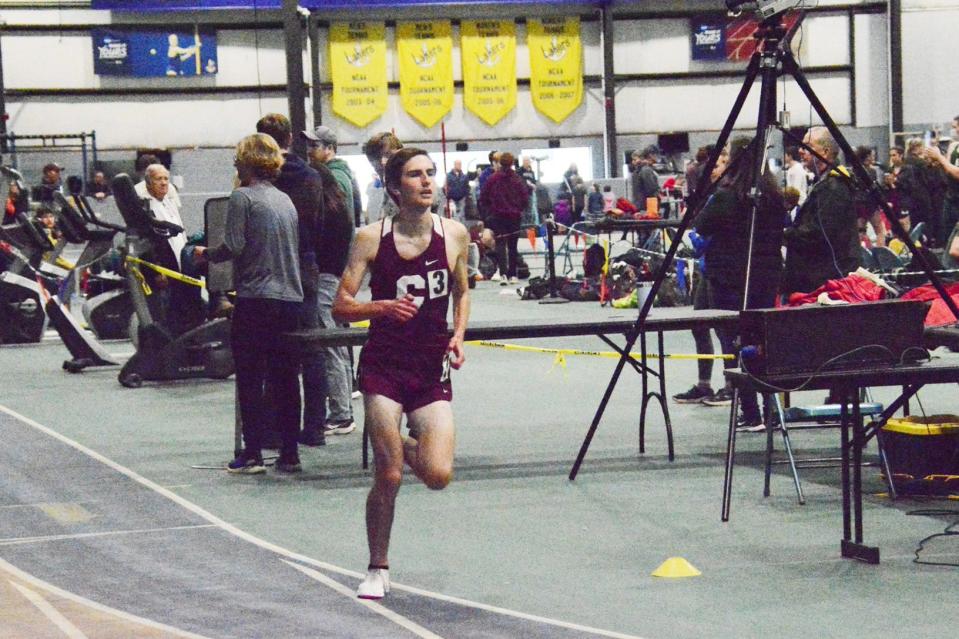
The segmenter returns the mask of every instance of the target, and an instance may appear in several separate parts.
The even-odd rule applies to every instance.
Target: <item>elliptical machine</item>
[[[100,270],[95,273],[91,271],[87,280],[87,296],[82,305],[82,314],[87,325],[99,340],[127,339],[133,308],[132,301],[126,286],[126,280],[117,272]],[[72,207],[70,217],[87,243],[78,265],[92,266],[96,263],[102,263],[113,247],[115,234],[126,232],[125,227],[104,221],[99,218],[82,192],[71,193],[70,200]],[[120,271],[118,264],[114,270]],[[80,284],[75,279],[73,284]]]
[[[102,257],[112,246],[114,236],[124,228],[114,224],[107,228],[89,228],[84,217],[58,192],[53,200],[58,209],[59,222],[64,242],[85,245],[83,250],[60,293],[49,298],[45,306],[47,316],[71,354],[73,359],[64,361],[63,369],[72,373],[77,373],[88,367],[117,365],[115,358],[108,353],[98,341],[80,326],[73,314],[64,304],[61,298],[69,299],[71,291],[81,271]]]
[[[45,294],[41,285],[36,279],[44,252],[54,250],[54,244],[21,212],[16,223],[0,227],[0,239],[4,244],[2,248],[10,261],[10,267],[0,274],[0,343],[35,343],[41,341],[47,324],[47,319],[43,309]]]
[[[171,331],[169,317],[165,323],[159,319],[165,313],[144,269],[183,279],[183,276],[155,264],[157,258],[167,247],[167,239],[184,231],[178,225],[155,219],[150,211],[148,202],[139,198],[129,175],[119,174],[111,181],[114,199],[126,225],[126,238],[124,252],[124,269],[137,323],[136,334],[137,351],[122,367],[117,379],[124,387],[135,388],[141,386],[144,380],[169,380],[189,378],[208,378],[225,379],[234,373],[234,366],[230,344],[230,319],[221,318],[202,323],[177,335]]]

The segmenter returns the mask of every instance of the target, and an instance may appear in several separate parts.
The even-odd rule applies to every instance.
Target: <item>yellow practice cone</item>
[[[700,576],[702,573],[686,560],[680,557],[671,557],[662,563],[651,575],[655,577],[670,578],[676,578]]]
[[[529,241],[534,252],[535,252],[536,248],[536,228],[528,228],[527,231],[527,237]]]

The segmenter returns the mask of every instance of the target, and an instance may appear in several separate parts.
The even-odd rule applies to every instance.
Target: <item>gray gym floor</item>
[[[119,386],[114,368],[69,375],[59,368],[67,352],[55,338],[38,345],[0,347],[0,439],[0,636],[5,637],[600,637],[931,637],[955,633],[959,617],[953,601],[958,569],[912,564],[918,540],[943,529],[953,517],[906,516],[914,508],[959,509],[952,501],[888,500],[874,467],[865,473],[865,541],[881,548],[882,564],[866,565],[839,558],[841,507],[837,468],[801,470],[808,504],[799,506],[784,466],[777,467],[770,498],[762,498],[762,435],[740,435],[731,522],[720,523],[720,504],[727,410],[671,404],[677,459],[668,462],[661,416],[654,407],[649,416],[646,454],[637,455],[639,377],[626,370],[575,483],[566,477],[617,360],[573,354],[557,365],[552,355],[469,345],[466,366],[453,377],[458,438],[456,478],[447,490],[434,493],[410,476],[399,496],[391,553],[393,593],[377,605],[360,602],[351,594],[367,561],[363,513],[370,477],[360,466],[360,430],[301,453],[306,472],[295,476],[236,477],[214,468],[228,461],[233,447],[233,380],[148,384],[136,391]],[[599,318],[632,313],[584,303],[551,306],[522,301],[510,290],[482,281],[472,296],[475,320],[547,321],[551,318]],[[797,455],[836,454],[839,433],[829,430],[794,434]],[[930,387],[919,394],[926,413],[959,412],[953,387]],[[664,580],[650,575],[668,557],[683,557],[703,573],[697,577]],[[687,389],[697,377],[695,361],[667,362],[669,394]],[[528,346],[610,350],[594,337],[515,342]],[[921,555],[928,560],[959,562],[957,537],[932,542]],[[691,335],[677,332],[665,338],[669,353],[693,353]],[[819,403],[822,393],[798,393],[793,403]],[[129,354],[130,343],[115,342],[108,349]]]

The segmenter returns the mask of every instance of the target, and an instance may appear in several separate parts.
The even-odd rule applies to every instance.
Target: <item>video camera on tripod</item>
[[[804,0],[726,0],[725,4],[728,10],[732,15],[737,16],[741,14],[744,9],[753,10],[762,21],[769,19],[796,7],[802,4]]]

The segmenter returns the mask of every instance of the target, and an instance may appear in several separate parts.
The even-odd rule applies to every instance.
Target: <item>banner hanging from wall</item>
[[[463,20],[460,27],[464,106],[489,125],[495,125],[516,106],[516,74],[515,55],[516,49],[515,24],[512,20],[492,21]]]
[[[582,61],[582,46],[580,38],[580,25],[578,17],[529,19],[527,24],[530,61],[530,90],[534,108],[559,124],[581,105],[583,96]]]
[[[386,112],[388,90],[387,83],[385,26],[384,22],[331,23],[329,31],[329,58],[332,83],[332,108],[335,114],[358,127],[364,127],[382,116]]]
[[[95,74],[102,75],[148,77],[176,77],[214,75],[218,71],[216,35],[212,29],[202,29],[195,27],[193,31],[177,30],[173,31],[161,30],[148,31],[140,30],[92,29],[92,36]]]
[[[452,32],[450,20],[438,20],[437,21],[399,22],[396,28],[396,44],[399,61],[400,91],[401,101],[405,110],[415,119],[426,127],[433,127],[451,110],[454,96],[452,57]]]
[[[726,16],[696,17],[691,22],[691,59],[697,61],[723,61],[727,60],[726,45]]]

